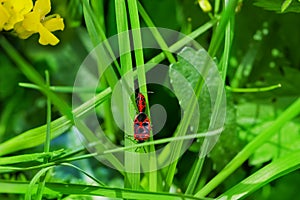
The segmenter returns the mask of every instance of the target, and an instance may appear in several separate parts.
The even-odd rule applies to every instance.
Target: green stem
[[[46,137],[44,145],[44,153],[46,153],[46,154],[50,152],[51,131],[51,102],[50,98],[47,98],[47,109],[46,107],[47,112],[46,123],[47,123],[46,130]],[[45,174],[41,176],[37,193],[37,199],[40,200],[42,199],[44,189],[46,181],[46,171]],[[47,86],[50,87],[50,81],[49,72],[47,71],[45,71],[46,83]],[[44,160],[44,164],[47,164],[49,161],[49,157],[45,157]]]
[[[213,57],[215,56],[224,37],[224,33],[228,22],[229,22],[230,17],[234,15],[236,6],[238,1],[239,0],[230,0],[221,15],[221,19],[219,24],[216,29],[215,33],[214,33],[212,38],[210,47],[209,48],[208,53]]]
[[[266,86],[268,87],[254,88],[231,88],[233,87],[226,86],[226,89],[232,92],[243,93],[247,93],[260,92],[264,92],[269,91],[280,88],[281,86],[281,84],[276,84],[278,85]]]
[[[169,48],[165,42],[163,38],[159,32],[144,8],[143,7],[139,1],[138,4],[138,9],[141,16],[145,22],[148,27],[150,27],[150,30],[152,33],[157,42],[162,49],[163,51],[170,63],[175,63],[176,61],[175,57],[168,51]]]

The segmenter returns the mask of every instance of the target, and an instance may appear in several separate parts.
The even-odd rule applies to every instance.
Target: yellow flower
[[[40,37],[39,39],[39,43],[43,45],[49,45],[47,44],[56,45],[59,41],[59,40],[55,35],[50,32],[58,30],[62,30],[64,29],[64,25],[63,20],[60,16],[56,14],[45,17],[50,11],[51,9],[51,5],[50,0],[37,0],[33,8],[33,11],[25,15],[23,21],[16,24],[15,26],[15,30],[19,37],[23,39],[25,39],[35,33],[39,33]]]
[[[0,27],[1,31],[3,29],[8,31],[9,30],[13,29],[15,24],[23,20],[24,19],[24,15],[28,13],[32,10],[33,6],[32,0],[1,0],[0,13]]]
[[[0,31],[3,30],[5,24],[8,20],[10,15],[9,14],[5,7],[3,6],[4,2],[4,0],[0,0]]]
[[[204,12],[210,12],[212,9],[211,5],[209,1],[210,0],[198,0],[199,5]]]

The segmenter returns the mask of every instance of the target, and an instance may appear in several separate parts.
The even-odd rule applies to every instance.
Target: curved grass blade
[[[284,157],[282,157],[276,160],[259,170],[257,172],[245,179],[235,186],[227,191],[219,197],[216,199],[239,199],[244,198],[258,189],[270,182],[284,175],[296,170],[300,168],[300,152],[296,152],[291,154]]]
[[[29,148],[42,144],[46,135],[46,125],[41,126],[25,132],[11,139],[0,144],[0,156],[11,153],[21,150]],[[92,99],[86,102],[77,108],[73,110],[73,114],[74,114],[76,118],[79,118],[86,114],[94,109],[94,107],[102,103],[111,94],[111,90],[112,89],[108,88],[96,96]],[[51,137],[52,139],[60,135],[69,129],[73,125],[71,121],[64,116],[51,122],[51,127],[52,133]]]
[[[242,149],[243,150],[233,158],[230,163],[228,163],[226,167],[200,190],[195,194],[195,196],[200,197],[206,196],[208,194],[230,175],[250,157],[256,149],[272,136],[287,122],[295,117],[300,114],[300,98],[299,98],[291,105],[275,120],[273,124],[266,129],[261,133],[253,140]]]
[[[62,194],[67,195],[78,195],[101,196],[122,199],[132,199],[141,200],[149,199],[170,200],[213,200],[210,198],[199,198],[191,196],[180,194],[169,193],[140,191],[128,189],[116,188],[78,184],[54,183],[46,183],[44,193],[46,195],[54,195],[61,196]],[[2,181],[0,189],[0,193],[21,194],[26,194],[29,182],[14,182]],[[33,185],[32,191],[35,191],[37,187]]]

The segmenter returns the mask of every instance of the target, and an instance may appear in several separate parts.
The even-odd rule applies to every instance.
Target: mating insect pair
[[[134,123],[134,138],[137,142],[141,143],[149,139],[150,135],[151,128],[151,124],[149,119],[147,115],[145,114],[146,104],[145,98],[143,94],[139,93],[138,94],[136,99],[136,103],[139,113],[135,116]]]

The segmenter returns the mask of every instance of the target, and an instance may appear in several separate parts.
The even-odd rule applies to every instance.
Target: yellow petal
[[[19,38],[23,39],[27,39],[29,37],[34,33],[36,32],[27,31],[22,25],[22,22],[18,22],[20,23],[15,24],[14,29],[17,34]]]
[[[24,18],[24,16],[18,13],[14,13],[14,14],[10,16],[10,17],[7,21],[7,22],[4,27],[5,30],[9,30],[13,29],[15,24],[18,22],[22,21]]]
[[[8,0],[4,2],[3,5],[10,14],[10,17],[4,27],[5,30],[9,30],[13,29],[14,25],[24,19],[24,15],[30,12],[30,11],[33,7],[33,5],[32,0],[21,0],[23,1],[17,0]]]
[[[58,44],[59,40],[58,38],[47,29],[44,26],[40,25],[39,30],[40,37],[39,39],[39,43],[43,45],[47,45],[49,44],[54,45]]]
[[[51,11],[51,4],[50,0],[37,0],[35,3],[33,10],[34,12],[38,12],[39,13],[41,18],[43,17]]]
[[[10,15],[9,14],[5,8],[0,4],[0,31],[2,30],[5,24],[5,22],[6,24],[8,20]]]
[[[44,27],[45,27],[51,32],[58,30],[63,30],[64,28],[63,18],[60,18],[59,16],[55,18],[51,18],[46,20],[42,23]]]
[[[21,0],[23,1],[17,0],[10,0],[12,5],[13,5],[13,7],[14,11],[24,15],[25,14],[29,13],[32,9],[33,8],[33,4],[32,0]]]
[[[35,12],[31,12],[26,15],[25,16],[24,21],[23,19],[22,25],[27,31],[31,31],[38,32],[39,28],[40,24],[41,25],[40,21],[39,14]]]

